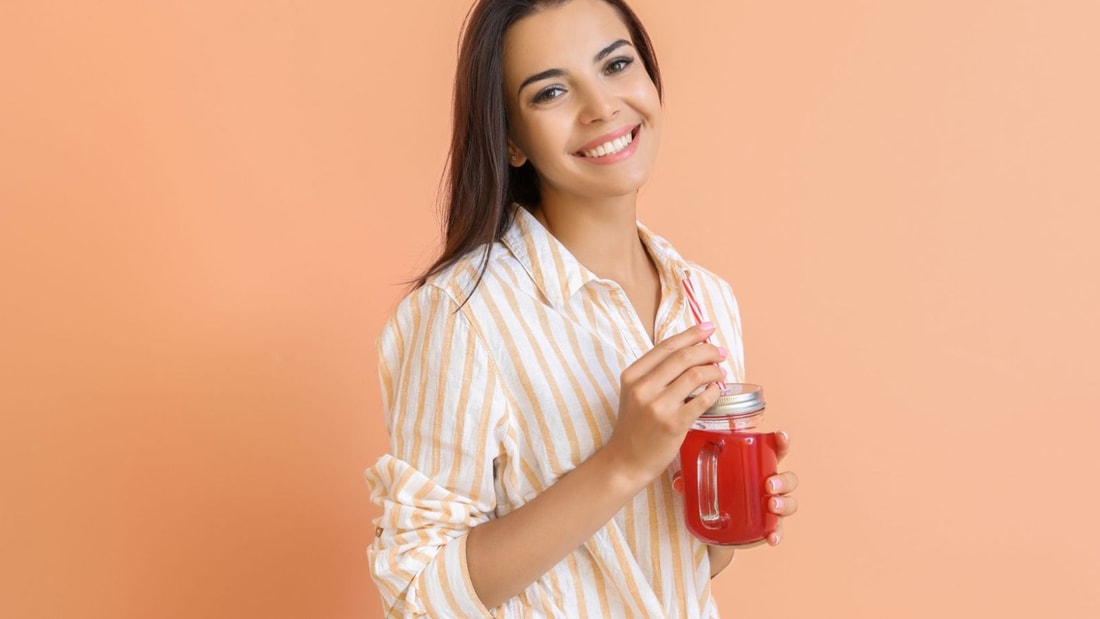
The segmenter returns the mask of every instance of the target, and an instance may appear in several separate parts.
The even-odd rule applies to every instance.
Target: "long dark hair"
[[[441,254],[432,266],[415,281],[421,287],[428,278],[451,266],[470,251],[485,245],[477,280],[466,299],[472,295],[487,268],[491,244],[501,239],[512,222],[507,214],[512,203],[534,208],[541,200],[536,172],[529,161],[522,167],[514,168],[509,165],[507,148],[508,122],[504,92],[503,40],[506,32],[514,23],[543,7],[563,4],[571,0],[478,0],[466,17],[459,51],[454,94],[453,130],[444,185],[445,241]],[[624,0],[602,0],[618,10],[629,30],[633,44],[660,96],[662,92],[659,68],[650,38],[641,22]]]

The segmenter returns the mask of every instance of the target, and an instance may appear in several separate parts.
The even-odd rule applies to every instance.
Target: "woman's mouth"
[[[596,146],[575,153],[576,156],[593,163],[609,163],[621,160],[634,152],[635,142],[640,132],[640,125],[618,137],[611,138]]]

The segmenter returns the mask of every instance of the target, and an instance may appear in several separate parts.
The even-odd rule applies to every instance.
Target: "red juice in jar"
[[[680,449],[681,473],[684,485],[685,514],[688,528],[699,539],[709,544],[732,546],[751,546],[763,542],[777,527],[778,517],[768,509],[769,496],[765,487],[766,480],[777,472],[776,441],[774,433],[762,433],[753,431],[761,419],[765,405],[762,386],[742,383],[728,384],[717,402],[697,420],[687,435]]]

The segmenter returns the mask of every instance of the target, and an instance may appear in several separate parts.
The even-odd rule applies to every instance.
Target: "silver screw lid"
[[[765,407],[765,401],[762,386],[748,383],[727,383],[726,388],[715,404],[703,414],[708,417],[725,416],[745,416],[762,411]]]

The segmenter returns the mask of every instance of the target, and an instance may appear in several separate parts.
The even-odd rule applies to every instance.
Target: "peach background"
[[[430,260],[438,240],[433,201],[444,158],[456,39],[468,0],[420,2],[42,2],[7,0],[0,9],[0,426],[0,616],[13,618],[374,617],[381,613],[364,557],[374,514],[360,472],[386,448],[372,343],[407,279]],[[659,169],[643,194],[642,219],[733,283],[744,310],[749,376],[769,388],[771,421],[792,433],[803,506],[780,549],[744,552],[718,582],[720,604],[729,617],[1100,617],[1100,505],[1094,494],[1100,419],[1100,283],[1098,5],[1088,1],[755,2],[635,0],[660,52],[667,82],[667,127]]]

